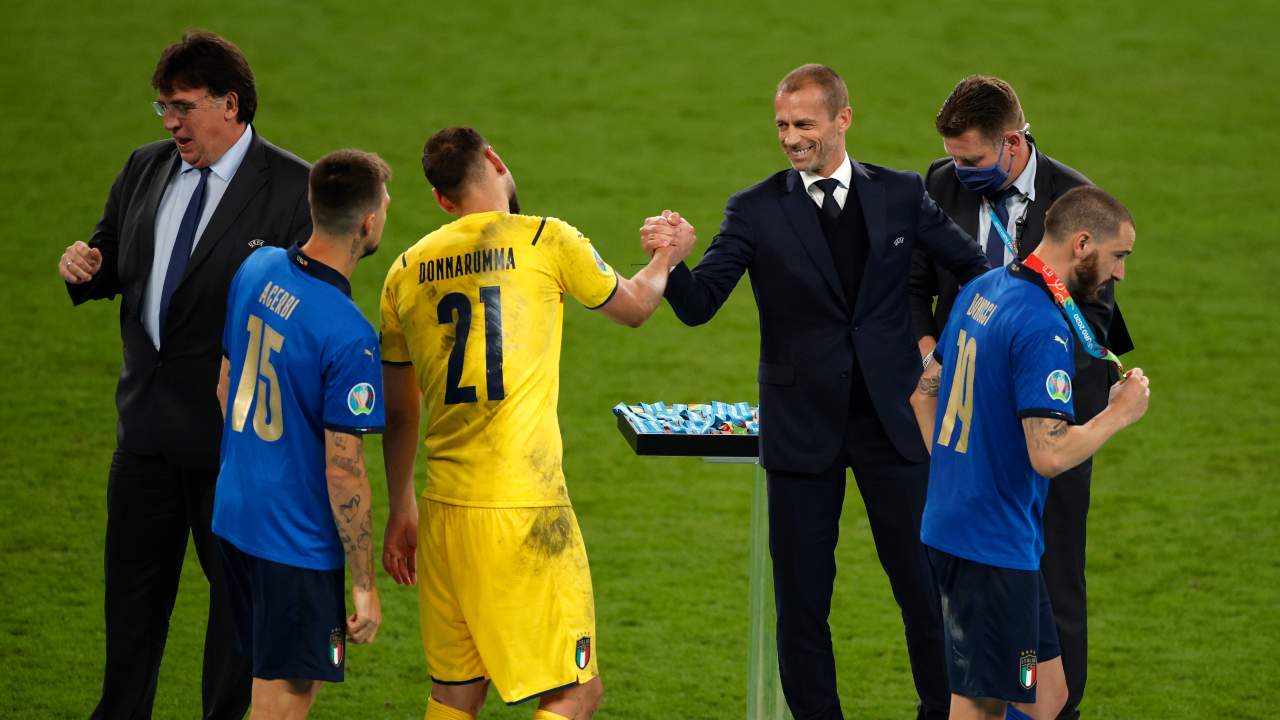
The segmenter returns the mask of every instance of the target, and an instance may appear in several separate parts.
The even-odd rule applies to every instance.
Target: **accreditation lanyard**
[[[1093,357],[1111,362],[1120,374],[1124,373],[1123,365],[1117,356],[1097,342],[1092,331],[1065,285],[1052,269],[1045,265],[1039,257],[1033,254],[1022,260],[1025,266],[1040,274],[1057,303],[1083,344],[1087,353]]]
[[[987,204],[991,225],[997,232],[1014,259],[1018,258],[1017,242],[1010,235],[1005,225],[999,219],[994,210],[992,202],[988,199]]]

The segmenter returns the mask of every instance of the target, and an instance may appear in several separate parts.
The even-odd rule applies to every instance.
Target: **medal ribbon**
[[[1023,264],[1039,274],[1044,280],[1050,292],[1083,344],[1087,353],[1093,357],[1111,362],[1123,376],[1124,372],[1123,365],[1117,356],[1097,342],[1092,331],[1065,285],[1052,269],[1047,266],[1038,256],[1032,254],[1023,260]]]

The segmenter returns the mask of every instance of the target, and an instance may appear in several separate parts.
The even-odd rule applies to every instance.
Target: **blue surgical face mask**
[[[993,195],[1005,184],[1009,175],[1008,171],[1003,168],[1002,163],[1004,152],[1007,142],[1003,139],[996,162],[989,166],[972,168],[955,165],[955,172],[958,179],[966,188],[975,193],[982,195]]]

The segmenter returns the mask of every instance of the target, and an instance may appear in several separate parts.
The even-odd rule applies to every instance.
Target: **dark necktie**
[[[857,293],[857,282],[861,274],[861,267],[857,256],[856,231],[847,235],[841,233],[842,211],[834,196],[834,192],[839,185],[839,180],[828,178],[815,183],[824,193],[823,201],[818,213],[818,218],[830,251],[833,265],[841,284],[847,306],[851,311],[855,304]],[[857,220],[856,215],[843,220]]]
[[[202,214],[206,195],[207,179],[210,173],[210,168],[199,168],[200,179],[192,195],[181,221],[169,261],[162,289],[159,310],[159,334],[163,337],[166,317],[172,297],[182,278],[190,257],[196,233]]]
[[[1004,258],[1005,246],[1002,238],[994,223],[989,228],[985,243],[985,250],[990,268],[998,268],[1004,266]],[[991,196],[986,197],[999,222],[1000,226],[1007,229],[1009,220],[1009,213],[1007,207],[1007,199],[1022,194],[1015,187],[1011,186]]]
[[[824,215],[831,220],[835,220],[839,218],[841,212],[841,208],[834,196],[834,192],[839,185],[839,180],[832,178],[825,178],[814,183],[817,187],[823,191],[824,195],[821,206],[821,210]]]

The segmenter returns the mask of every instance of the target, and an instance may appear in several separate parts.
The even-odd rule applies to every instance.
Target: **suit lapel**
[[[208,258],[214,248],[250,202],[267,182],[267,162],[265,149],[259,136],[255,133],[244,158],[227,188],[197,244],[183,275],[183,283]]]
[[[985,248],[984,239],[979,237],[979,216],[981,208],[982,198],[963,186],[957,179],[955,182],[962,201],[956,204],[956,215],[951,219],[981,245]],[[951,170],[954,178],[954,163]]]
[[[877,182],[861,164],[851,160],[853,169],[852,181],[857,193],[864,221],[867,227],[870,253],[882,256],[889,239],[886,235],[886,214],[884,188],[881,183]]]
[[[868,253],[862,277],[858,284],[858,303],[852,307],[867,307],[867,303],[861,301],[862,296],[868,292],[867,288],[877,265],[872,259],[884,256],[889,240],[886,231],[886,212],[884,187],[859,163],[851,159],[852,167],[852,183],[856,191],[863,218],[868,234]]]
[[[170,181],[180,166],[180,159],[175,146],[167,158],[157,162],[143,201],[143,205],[138,217],[137,233],[130,245],[129,254],[123,265],[137,271],[140,282],[129,283],[127,293],[128,305],[141,312],[142,297],[146,288],[154,259],[155,247],[155,229],[159,206]]]
[[[1029,242],[1020,242],[1018,248],[1020,258],[1024,258],[1033,251],[1044,233],[1047,209],[1052,202],[1054,181],[1051,161],[1036,148],[1036,172],[1034,180],[1035,200],[1031,202],[1027,210],[1026,224],[1023,229],[1023,237],[1028,239],[1035,238],[1035,246]]]
[[[780,200],[784,214],[801,244],[806,250],[831,289],[841,301],[845,302],[844,293],[834,267],[832,256],[823,231],[818,219],[814,202],[807,192],[799,173],[792,169],[786,176],[786,191]]]

